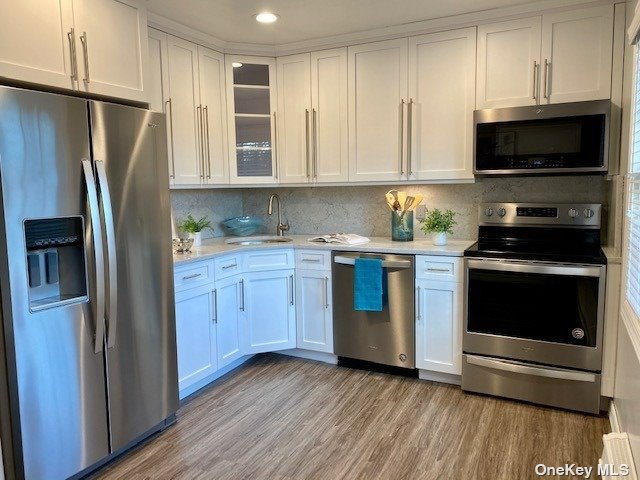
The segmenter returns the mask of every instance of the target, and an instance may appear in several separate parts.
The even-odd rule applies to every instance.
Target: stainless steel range
[[[505,204],[484,204],[480,208],[479,241],[465,252],[466,284],[466,300],[463,351],[462,388],[467,391],[489,394],[593,413],[599,413],[606,262],[600,246],[601,206],[596,204]]]

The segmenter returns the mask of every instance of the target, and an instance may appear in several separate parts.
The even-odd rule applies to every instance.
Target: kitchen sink
[[[294,240],[288,237],[270,236],[254,236],[252,237],[246,237],[234,238],[226,240],[225,243],[232,245],[237,245],[248,246],[252,245],[275,244],[292,242]]]

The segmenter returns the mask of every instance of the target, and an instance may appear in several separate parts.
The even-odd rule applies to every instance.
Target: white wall
[[[618,351],[614,401],[618,415],[621,431],[628,433],[636,466],[640,465],[640,359],[633,344],[625,322],[621,322],[618,340]]]

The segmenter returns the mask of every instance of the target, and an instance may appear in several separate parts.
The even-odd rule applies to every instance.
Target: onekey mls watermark
[[[590,466],[582,466],[575,464],[568,463],[560,466],[550,466],[543,464],[536,464],[534,471],[540,477],[550,476],[559,477],[582,477],[586,479],[604,477],[614,477],[623,478],[629,476],[630,468],[628,464],[600,464],[596,467]]]

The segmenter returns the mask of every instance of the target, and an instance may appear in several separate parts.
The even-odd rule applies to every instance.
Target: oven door
[[[606,267],[597,265],[576,265],[489,259],[470,259],[466,260],[466,300],[464,341],[463,348],[466,353],[485,355],[593,371],[601,371],[601,355]]]

